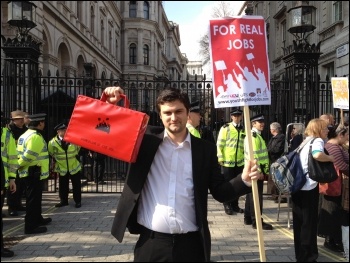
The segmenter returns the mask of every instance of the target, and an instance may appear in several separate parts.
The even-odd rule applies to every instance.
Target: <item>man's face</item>
[[[184,132],[186,132],[186,126],[188,118],[188,113],[183,103],[182,103],[178,100],[174,100],[176,101],[164,103],[163,105],[160,105],[160,117],[166,130],[170,133],[176,135],[176,134],[180,134]]]
[[[12,121],[17,127],[22,128],[24,125],[24,118],[16,118],[18,119],[13,119]]]
[[[189,113],[189,117],[190,123],[191,123],[193,127],[198,127],[200,123],[201,117],[200,113],[196,112],[191,112]]]
[[[263,131],[265,124],[264,120],[257,120],[259,121],[254,121],[252,125],[252,126],[258,130],[259,131]]]
[[[239,124],[240,123],[242,118],[242,114],[233,114],[232,116],[231,114],[231,119],[234,123]]]
[[[63,138],[65,134],[66,130],[67,129],[59,129],[58,131],[57,129],[57,134],[61,137]]]

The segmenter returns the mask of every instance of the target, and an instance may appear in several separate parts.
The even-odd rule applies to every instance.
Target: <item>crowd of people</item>
[[[284,154],[295,149],[304,141],[305,145],[300,152],[300,157],[307,180],[302,189],[291,195],[295,256],[297,262],[316,262],[318,257],[317,236],[325,238],[324,247],[336,251],[345,251],[348,260],[349,232],[348,178],[349,162],[348,146],[349,142],[348,123],[335,124],[332,114],[325,114],[308,122],[304,134],[298,125],[293,126],[288,139],[284,134],[281,125],[277,122],[273,122],[268,125],[272,136],[267,143],[262,135],[266,122],[264,114],[258,114],[250,118],[251,130],[251,138],[248,138],[242,120],[243,112],[238,106],[230,111],[231,121],[221,126],[216,139],[198,130],[201,123],[201,115],[199,102],[190,103],[187,93],[175,88],[166,88],[160,92],[155,104],[164,127],[160,129],[148,129],[144,137],[136,162],[130,165],[120,201],[117,208],[111,232],[118,241],[122,242],[126,228],[132,234],[140,234],[134,250],[134,261],[210,261],[211,245],[210,233],[207,218],[207,199],[209,194],[222,203],[225,213],[230,216],[240,213],[244,213],[244,224],[256,229],[257,225],[251,186],[254,179],[257,183],[258,199],[261,215],[263,211],[263,181],[267,181],[269,194],[275,197],[279,194],[272,181],[269,172],[270,165]],[[11,117],[12,123],[3,127],[1,136],[2,146],[2,208],[6,194],[10,214],[16,211],[26,210],[24,234],[33,234],[44,233],[52,219],[42,217],[41,210],[43,182],[49,175],[50,166],[59,176],[59,202],[56,207],[68,206],[69,179],[72,183],[75,208],[81,208],[81,163],[78,157],[81,147],[64,141],[64,135],[67,127],[65,123],[60,123],[53,129],[58,133],[47,144],[41,133],[45,127],[46,114],[36,114],[30,115],[16,110]],[[310,142],[312,138],[316,138],[312,145],[312,155],[316,160],[333,162],[338,174],[338,179],[334,182],[326,185],[318,183],[309,178],[307,167]],[[94,169],[94,176],[97,183],[103,184],[104,165],[105,157],[91,152],[95,162]],[[123,90],[119,87],[108,87],[104,91],[107,97],[107,103],[117,103]],[[11,257],[15,254],[5,247],[2,239],[1,257]],[[19,201],[11,201],[16,192],[26,199],[26,207]],[[273,230],[273,226],[262,221],[262,230]],[[254,161],[249,160],[249,149],[248,145],[251,140]],[[244,208],[239,206],[240,196],[245,196]]]

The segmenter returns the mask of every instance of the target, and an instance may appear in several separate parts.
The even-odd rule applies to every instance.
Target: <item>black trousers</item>
[[[7,201],[8,209],[14,211],[22,207],[22,196],[24,192],[25,194],[25,184],[22,178],[19,178],[18,173],[15,180],[16,186],[16,192],[7,191]]]
[[[95,183],[102,181],[103,181],[103,179],[105,171],[105,158],[101,158],[103,159],[94,159],[93,166],[93,175]]]
[[[59,193],[60,201],[63,203],[68,203],[69,187],[69,179],[71,180],[73,189],[73,198],[76,204],[77,203],[81,203],[81,171],[79,171],[79,172],[73,175],[72,175],[68,173],[67,174],[63,176],[59,175]]]
[[[41,180],[39,175],[35,176],[28,175],[30,176],[22,178],[24,180],[26,187],[26,204],[27,210],[26,208],[25,223],[25,230],[32,230],[40,226],[42,219],[43,221],[42,212],[42,199],[43,181]]]
[[[251,218],[254,223],[255,217],[255,213],[254,204],[253,193],[250,193],[246,195],[246,200],[245,204],[244,217],[251,217]],[[257,180],[258,196],[260,208],[261,215],[262,214],[263,206],[263,190],[264,180]]]
[[[229,181],[233,179],[238,176],[238,175],[242,173],[244,166],[239,166],[241,167],[234,166],[236,167],[222,167],[223,169],[223,174],[226,181]],[[225,205],[229,205],[233,208],[239,207],[238,206],[238,202],[239,198],[235,199],[230,202],[227,202],[223,204]]]
[[[293,217],[293,223],[294,243],[296,259],[297,262],[311,262],[315,261],[318,257],[317,236],[318,207],[319,197],[319,188],[318,186],[313,189],[309,191],[298,191],[292,195],[293,207],[292,211]]]
[[[134,262],[205,262],[204,252],[199,232],[192,232],[184,234],[168,234],[152,231],[144,227],[136,244],[134,252]]]
[[[1,215],[1,249],[5,248],[4,247],[3,231],[3,218]],[[1,190],[3,191],[3,194],[1,194],[1,211],[2,209],[4,204],[4,200],[6,192],[6,189]]]

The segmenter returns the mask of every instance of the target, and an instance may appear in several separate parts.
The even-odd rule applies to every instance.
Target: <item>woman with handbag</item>
[[[327,124],[324,120],[318,119],[312,119],[308,124],[305,130],[306,139],[307,141],[300,153],[300,159],[306,178],[306,183],[300,190],[292,194],[293,208],[293,223],[294,243],[296,259],[297,262],[316,262],[318,257],[317,236],[317,224],[314,223],[318,221],[318,207],[319,193],[318,182],[315,181],[309,178],[308,167],[309,150],[310,142],[315,139],[312,144],[312,157],[320,162],[334,161],[333,157],[324,153],[324,142],[327,138],[328,132]]]
[[[329,132],[328,139],[329,139],[325,146],[330,155],[334,156],[334,165],[337,171],[338,177],[335,181],[330,183],[320,184],[319,188],[320,198],[320,206],[318,226],[318,235],[325,238],[324,246],[332,251],[343,252],[341,225],[344,225],[344,220],[347,216],[343,210],[341,205],[342,197],[342,174],[349,175],[349,153],[343,149],[342,145],[345,144],[349,137],[348,129],[342,125],[337,125]]]

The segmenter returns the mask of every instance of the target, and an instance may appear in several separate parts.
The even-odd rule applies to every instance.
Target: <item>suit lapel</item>
[[[201,144],[197,142],[199,142],[199,140],[196,140],[191,134],[191,145],[192,165],[193,181],[195,192],[196,194],[196,187],[198,187],[200,178],[201,169],[201,165],[202,165],[204,160],[200,157],[202,157],[201,153],[203,152],[201,148]]]

